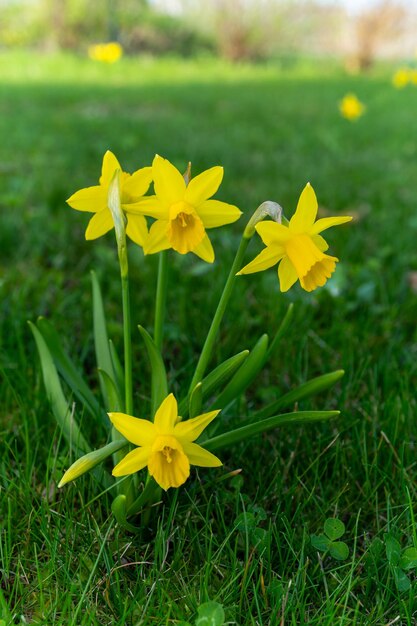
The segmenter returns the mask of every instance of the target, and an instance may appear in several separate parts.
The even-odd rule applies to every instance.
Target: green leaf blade
[[[36,343],[41,363],[42,375],[47,395],[54,417],[70,447],[75,450],[77,454],[91,452],[90,447],[82,434],[78,424],[72,413],[71,408],[64,395],[57,371],[50,352],[46,343],[41,333],[33,323],[28,322]]]
[[[395,566],[393,569],[394,578],[396,586],[399,592],[402,593],[409,591],[411,587],[411,583],[405,572],[399,567]]]
[[[116,383],[109,343],[106,321],[103,302],[100,286],[96,275],[93,270],[91,273],[92,287],[93,311],[93,320],[94,340],[97,364],[98,368],[106,372],[111,379]],[[105,383],[100,379],[100,385],[106,409],[110,411],[110,405]]]
[[[397,566],[399,563],[401,555],[401,547],[399,542],[394,536],[389,533],[385,533],[384,536],[385,546],[387,559],[391,566]]]
[[[167,377],[164,363],[160,352],[157,348],[152,338],[146,330],[142,326],[138,326],[141,335],[147,351],[151,366],[152,386],[151,409],[152,418],[162,402],[168,395],[168,388]]]
[[[331,541],[334,541],[342,537],[345,531],[345,527],[344,523],[340,520],[336,518],[327,518],[324,524],[324,531]]]
[[[222,605],[214,601],[210,601],[203,604],[198,607],[198,616],[195,622],[196,626],[223,626],[225,622],[225,614]]]
[[[302,411],[277,415],[260,421],[255,422],[214,437],[204,442],[204,447],[211,451],[232,445],[250,437],[287,425],[304,424],[335,418],[340,415],[340,411]]]
[[[284,408],[288,408],[292,406],[297,402],[317,394],[331,387],[339,381],[344,375],[344,370],[336,370],[336,371],[311,379],[305,383],[287,393],[277,400],[254,414],[258,418],[268,417],[271,415]]]
[[[413,547],[409,547],[404,550],[399,561],[399,565],[402,569],[407,570],[412,569],[417,567],[417,549]]]
[[[316,535],[312,534],[310,537],[311,544],[316,550],[324,552],[328,550],[331,542],[330,541],[324,534]]]
[[[264,334],[259,339],[249,354],[244,362],[237,371],[226,387],[213,403],[213,408],[222,409],[232,402],[236,398],[245,391],[259,373],[265,363],[269,340],[268,335]]]
[[[40,317],[37,321],[37,328],[41,333],[47,345],[53,360],[60,374],[76,396],[93,417],[97,418],[106,426],[108,426],[106,417],[103,409],[86,383],[72,360],[63,348],[59,335],[54,327],[46,318]]]
[[[334,559],[342,561],[347,559],[349,555],[349,549],[346,543],[342,541],[331,541],[329,547],[329,553]]]

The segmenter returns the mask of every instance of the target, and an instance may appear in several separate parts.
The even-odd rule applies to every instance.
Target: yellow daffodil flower
[[[88,51],[89,57],[93,60],[108,63],[114,63],[120,59],[123,54],[123,49],[120,43],[116,42],[110,42],[108,43],[96,44],[89,47]]]
[[[222,465],[221,461],[215,456],[194,442],[211,421],[216,417],[219,411],[213,411],[185,421],[179,421],[177,401],[172,393],[161,404],[156,413],[153,423],[147,420],[137,418],[121,413],[112,413],[108,414],[113,425],[125,438],[139,447],[128,453],[114,468],[112,472],[114,476],[123,476],[137,472],[147,466],[149,473],[164,490],[182,485],[190,475],[190,465],[205,467],[217,467]]]
[[[238,274],[247,274],[265,270],[279,263],[278,272],[281,292],[286,292],[299,279],[303,289],[309,292],[324,284],[334,271],[338,258],[324,254],[328,247],[327,243],[319,233],[330,227],[350,221],[352,218],[348,216],[322,218],[315,222],[318,208],[317,198],[312,186],[308,183],[300,195],[296,211],[289,222],[288,226],[271,221],[260,222],[255,227],[263,242],[267,247],[250,263],[243,268]]]
[[[365,110],[365,107],[354,94],[347,94],[342,100],[339,104],[339,109],[342,116],[347,119],[351,121],[355,120],[362,116]]]
[[[130,206],[138,201],[147,191],[152,180],[152,167],[141,168],[131,175],[122,171],[119,163],[113,152],[107,151],[103,157],[102,172],[98,185],[82,189],[73,194],[66,202],[76,210],[95,213],[88,225],[85,235],[87,240],[93,240],[105,234],[115,226],[108,204],[108,197],[109,185],[117,169],[121,170],[120,179],[121,205],[127,219],[126,234],[138,245],[143,246],[148,234],[145,216],[130,212]]]
[[[144,248],[145,254],[152,254],[171,247],[181,254],[192,252],[207,262],[214,262],[214,252],[206,230],[234,222],[240,217],[241,211],[235,206],[210,198],[219,189],[223,176],[223,168],[219,166],[208,169],[186,183],[181,173],[167,160],[157,155],[153,162],[152,168],[155,191],[155,195],[143,199],[131,208],[141,214],[152,217],[156,220],[150,228],[148,239]]]
[[[410,70],[407,68],[399,68],[393,76],[392,81],[394,87],[398,89],[404,88],[411,81],[412,77]]]

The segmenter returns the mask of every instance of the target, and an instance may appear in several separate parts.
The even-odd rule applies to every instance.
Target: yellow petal
[[[169,208],[167,204],[161,201],[156,195],[142,198],[141,200],[128,206],[127,210],[132,213],[145,215],[151,217],[155,219],[168,220],[169,218]]]
[[[148,464],[149,473],[165,491],[171,487],[179,487],[186,481],[190,473],[190,464],[188,458],[181,449],[172,449],[170,452],[170,462],[167,462],[167,459],[161,451],[156,451],[151,454]]]
[[[152,254],[172,247],[168,239],[167,235],[168,225],[168,221],[158,220],[151,227],[146,241],[144,247],[144,254]]]
[[[197,439],[199,436],[208,425],[218,414],[221,410],[215,410],[185,421],[180,422],[175,425],[174,432],[174,436],[184,445],[185,442],[191,442]]]
[[[248,264],[238,272],[238,275],[254,273],[268,269],[277,263],[284,255],[284,248],[280,246],[272,245],[262,250],[260,254],[256,256],[254,260]]]
[[[312,235],[311,238],[314,243],[319,249],[320,251],[324,252],[328,250],[329,246],[325,240],[321,235]]]
[[[144,468],[148,463],[149,458],[151,454],[151,447],[139,447],[130,452],[115,466],[112,472],[113,476],[123,476],[137,472]]]
[[[215,256],[213,248],[211,242],[209,238],[206,234],[200,244],[194,248],[192,252],[206,262],[210,263],[214,263]]]
[[[282,224],[269,220],[258,223],[255,227],[256,230],[260,236],[264,244],[268,246],[271,245],[284,244],[291,236],[291,234],[288,227]]]
[[[166,397],[157,410],[155,414],[154,421],[155,426],[158,432],[165,435],[172,434],[174,430],[174,426],[178,417],[178,406],[177,401],[172,393]]]
[[[116,157],[112,152],[108,150],[105,154],[103,158],[102,169],[102,173],[99,181],[101,186],[102,185],[106,187],[110,184],[115,171],[119,168],[122,172],[122,169],[119,162]]]
[[[243,214],[236,206],[216,200],[206,200],[198,206],[196,210],[203,223],[206,228],[213,228],[235,222]]]
[[[152,167],[144,167],[133,173],[122,185],[122,204],[129,204],[135,202],[147,192],[152,181]]]
[[[107,192],[100,186],[92,186],[80,190],[74,193],[66,202],[73,208],[80,211],[97,212],[103,210],[107,205]]]
[[[141,419],[119,412],[112,412],[108,414],[111,421],[116,430],[122,434],[126,439],[138,446],[147,446],[152,445],[157,434],[154,424],[147,420]]]
[[[105,234],[109,231],[114,227],[114,223],[109,209],[105,207],[105,209],[95,214],[91,219],[89,223],[84,237],[88,240],[92,240],[97,238]]]
[[[138,215],[127,214],[127,222],[126,233],[130,238],[133,241],[137,244],[143,247],[148,237],[148,233],[146,221],[145,217]]]
[[[309,232],[313,224],[317,214],[318,205],[316,195],[310,183],[307,183],[300,196],[295,214],[292,217],[290,221],[289,227],[292,232],[297,233]]]
[[[184,442],[183,447],[184,451],[188,458],[190,464],[197,466],[204,467],[218,467],[222,465],[222,462],[214,455],[197,444],[189,442]]]
[[[353,219],[349,216],[340,216],[334,217],[323,218],[316,221],[310,230],[310,234],[317,234],[333,226],[334,226],[349,222]]]
[[[297,280],[298,276],[296,271],[288,257],[284,257],[281,261],[278,268],[278,275],[280,283],[280,288],[281,292],[285,292],[289,290]]]
[[[203,172],[194,178],[191,179],[186,189],[184,199],[192,205],[196,207],[216,193],[222,181],[224,171],[222,166],[215,166]]]
[[[184,179],[180,172],[166,159],[156,155],[153,161],[153,174],[155,193],[160,200],[170,205],[183,200],[186,187]]]

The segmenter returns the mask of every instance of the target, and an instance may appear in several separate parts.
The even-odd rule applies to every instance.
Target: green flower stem
[[[120,179],[121,171],[117,169],[110,183],[108,193],[108,207],[112,215],[115,231],[120,268],[122,292],[123,324],[124,348],[125,392],[125,412],[131,416],[133,412],[132,360],[131,335],[131,318],[128,263],[128,258],[126,238],[126,217],[123,212],[121,205],[121,200]],[[130,507],[129,506],[133,499],[137,478],[134,476],[123,482],[120,488],[125,496],[127,501],[122,506]],[[113,440],[120,435],[112,428],[112,436]]]
[[[153,498],[155,490],[158,486],[152,477],[148,476],[144,488],[142,492],[139,496],[129,507],[127,512],[127,516],[130,517],[140,512]]]
[[[340,411],[334,410],[332,411],[304,411],[282,414],[258,421],[206,440],[203,445],[205,449],[212,451],[235,444],[255,435],[289,424],[302,424],[334,418],[340,414]]]
[[[155,308],[154,339],[155,344],[158,350],[161,351],[163,339],[163,327],[165,315],[165,309],[168,275],[168,262],[167,251],[162,251],[159,256],[157,287]]]
[[[132,415],[133,411],[133,398],[132,375],[132,358],[131,335],[131,316],[130,299],[129,280],[127,266],[127,253],[126,248],[124,248],[126,256],[126,273],[122,273],[121,277],[122,287],[123,321],[124,351],[125,387],[125,410],[127,414]]]
[[[129,287],[128,259],[126,239],[126,219],[121,206],[120,178],[121,172],[118,168],[114,174],[110,183],[108,193],[108,206],[112,216],[114,224],[120,268],[122,288],[124,350],[125,384],[125,411],[131,415],[133,408],[132,377],[131,325],[131,317]]]
[[[132,356],[131,333],[131,314],[127,249],[126,244],[118,247],[121,272],[122,296],[123,319],[124,352],[125,406],[125,412],[129,415],[133,415],[133,396],[132,373]],[[122,493],[126,495],[126,506],[129,507],[134,497],[137,487],[138,480],[136,475],[133,475],[120,485]],[[113,427],[112,432],[113,440],[121,437],[120,434]]]
[[[211,356],[215,340],[224,314],[231,295],[236,278],[236,274],[240,269],[245,252],[252,235],[247,237],[243,235],[229,274],[221,296],[201,353],[192,381],[190,386],[189,393],[191,393],[197,383],[202,380]]]

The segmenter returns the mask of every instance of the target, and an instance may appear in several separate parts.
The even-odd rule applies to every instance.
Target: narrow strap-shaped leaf
[[[202,383],[197,383],[192,392],[190,397],[189,406],[189,419],[193,418],[197,416],[201,413],[203,395],[202,397]]]
[[[153,417],[156,411],[162,402],[168,395],[168,389],[166,372],[163,360],[160,352],[157,348],[152,338],[149,334],[140,324],[138,327],[145,344],[150,362],[151,366],[152,387],[151,400],[151,412]]]
[[[78,424],[72,413],[71,407],[64,395],[57,371],[50,352],[46,343],[41,333],[33,323],[28,322],[35,340],[40,358],[43,379],[48,399],[57,424],[59,425],[65,438],[73,450],[78,454],[81,452],[85,453],[90,451],[90,447],[82,434]]]
[[[244,362],[235,374],[221,394],[217,398],[213,404],[216,409],[222,409],[244,392],[254,379],[262,368],[265,362],[268,346],[268,335],[264,334],[260,338]]]
[[[217,436],[207,440],[204,443],[204,447],[211,451],[230,446],[243,440],[261,433],[289,424],[304,424],[317,421],[327,420],[338,416],[341,411],[301,411],[273,416],[267,419],[258,421]]]
[[[294,306],[292,302],[288,307],[285,315],[271,343],[265,360],[268,360],[272,354],[275,350],[282,338],[285,334],[289,326],[293,316]]]
[[[202,390],[203,400],[210,396],[212,393],[220,391],[222,386],[228,382],[233,375],[246,359],[249,354],[249,350],[244,350],[226,360],[209,373],[202,381]],[[186,396],[179,404],[179,414],[184,417],[187,415],[188,407],[188,399]]]
[[[123,398],[124,396],[125,385],[124,374],[123,368],[113,342],[110,338],[109,340],[109,346],[114,374],[115,374],[115,381],[116,381],[120,397]]]
[[[112,442],[101,448],[93,451],[83,456],[73,463],[70,467],[64,474],[58,485],[59,488],[83,475],[91,470],[110,456],[130,444],[125,438]]]
[[[214,392],[218,391],[233,375],[247,358],[250,353],[250,350],[244,350],[239,353],[231,357],[218,366],[207,375],[202,381],[203,389],[203,398],[207,397]]]
[[[334,385],[337,381],[341,379],[344,374],[344,370],[336,370],[336,371],[311,379],[305,383],[287,393],[277,400],[260,410],[254,413],[253,417],[261,419],[269,416],[284,408],[289,408],[296,402],[321,392]]]
[[[106,389],[106,394],[108,399],[109,407],[108,405],[109,411],[123,411],[123,401],[119,393],[118,389],[116,385],[112,379],[107,373],[107,372],[99,368],[98,370],[100,378],[102,382]]]
[[[108,428],[108,421],[105,412],[84,380],[72,360],[62,347],[61,341],[59,335],[53,325],[45,318],[39,317],[37,321],[37,326],[43,337],[47,345],[54,362],[59,372],[75,395],[90,413],[94,417],[99,419]]]
[[[109,344],[102,296],[98,280],[94,270],[91,272],[93,305],[93,317],[94,339],[97,364],[97,367],[106,372],[114,382],[115,378]],[[107,410],[110,410],[109,400],[104,382],[100,379],[102,393]]]

